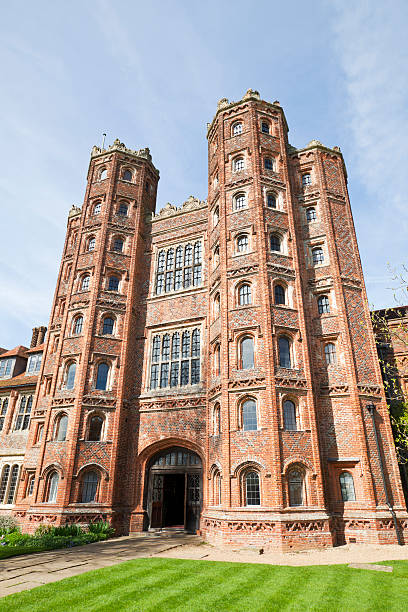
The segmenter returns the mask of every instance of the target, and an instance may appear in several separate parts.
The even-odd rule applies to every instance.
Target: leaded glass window
[[[128,182],[132,181],[132,173],[129,169],[125,169],[123,173],[123,180],[128,181]]]
[[[261,124],[261,129],[262,133],[268,134],[270,133],[270,129],[269,125],[266,121],[262,121]]]
[[[65,441],[66,439],[68,423],[68,417],[65,413],[56,420],[54,428],[54,440],[61,441]]]
[[[271,234],[270,239],[270,247],[271,251],[280,252],[281,250],[281,239],[279,235],[277,234]]]
[[[270,158],[265,158],[264,163],[264,165],[265,169],[269,170],[273,170],[274,168],[274,164],[272,159]]]
[[[66,371],[65,385],[66,389],[73,389],[74,387],[75,381],[76,367],[76,363],[74,362],[69,364]]]
[[[267,204],[269,208],[277,208],[276,200],[276,196],[274,194],[268,193],[267,198]]]
[[[235,210],[239,210],[245,208],[246,206],[246,197],[244,193],[240,193],[235,196],[234,201],[235,207],[234,205]]]
[[[88,440],[91,441],[100,441],[102,436],[103,420],[102,416],[97,415],[93,415],[89,421],[89,425]]]
[[[89,289],[90,280],[90,276],[88,275],[82,278],[81,286],[81,290],[84,291],[88,291]]]
[[[16,490],[19,467],[18,465],[14,465],[11,471],[7,500],[6,504],[13,504]]]
[[[3,359],[1,360],[0,361],[0,378],[10,375],[12,366],[14,360],[12,359]]]
[[[286,430],[297,431],[296,412],[296,408],[294,403],[290,400],[286,400],[283,405],[284,421],[284,427]]]
[[[1,399],[0,397],[0,408],[1,406],[0,415],[0,431],[2,431],[4,427],[5,418],[7,413],[9,400],[8,398]]]
[[[128,206],[126,203],[122,202],[119,204],[118,211],[118,215],[124,217],[126,217],[128,214]]]
[[[3,469],[0,485],[0,503],[4,503],[4,500],[6,493],[8,482],[10,471],[10,465],[5,465]]]
[[[260,493],[259,474],[256,472],[248,472],[245,476],[245,488],[246,506],[260,506]]]
[[[233,136],[236,136],[241,134],[243,130],[243,126],[241,122],[240,122],[233,124]]]
[[[237,251],[240,253],[246,252],[248,249],[249,242],[248,235],[246,234],[241,234],[237,239]]]
[[[331,365],[336,364],[336,348],[334,343],[327,343],[324,348],[326,364]]]
[[[238,293],[238,299],[239,305],[247,305],[251,304],[251,285],[247,283],[243,283],[239,288]]]
[[[274,288],[274,296],[275,304],[280,305],[284,305],[285,303],[285,290],[282,285],[277,284]]]
[[[317,247],[312,250],[312,260],[314,265],[316,265],[320,264],[324,262],[324,257],[323,250],[321,247]]]
[[[200,364],[201,346],[200,329],[195,329],[191,331],[185,330],[182,332],[178,331],[154,336],[152,343],[150,385],[150,389],[162,388],[182,386],[199,383],[201,366]]]
[[[356,499],[355,494],[354,483],[352,475],[350,472],[342,472],[339,478],[341,491],[342,501],[355,501]]]
[[[103,321],[103,325],[102,332],[103,335],[112,335],[113,333],[114,323],[114,319],[110,317],[106,317]]]
[[[316,211],[314,207],[308,207],[306,211],[306,218],[308,222],[311,222],[316,220]]]
[[[289,339],[285,336],[281,336],[278,343],[279,347],[279,366],[286,368],[292,368],[291,360],[290,347],[290,343]]]
[[[303,505],[303,498],[304,480],[303,473],[298,469],[294,469],[289,472],[288,478],[289,498],[289,506],[299,506]]]
[[[180,244],[176,249],[172,248],[160,251],[158,255],[156,274],[156,287],[155,291],[157,295],[164,292],[169,293],[185,288],[185,289],[202,285],[202,245],[201,241],[197,241],[193,244],[189,243],[183,247]]]
[[[249,369],[254,368],[254,343],[253,338],[248,336],[243,338],[240,342],[240,369]]]
[[[111,291],[118,291],[119,289],[119,280],[116,276],[112,276],[109,278],[108,285],[108,290]]]
[[[330,305],[329,300],[327,296],[320,296],[318,299],[318,310],[319,314],[330,313]]]
[[[123,240],[119,238],[116,238],[114,241],[113,246],[113,250],[116,252],[120,252],[120,254],[123,250]]]
[[[28,429],[30,421],[31,412],[32,406],[33,398],[30,394],[30,396],[22,396],[20,400],[17,416],[15,421],[14,430],[24,430]]]
[[[309,173],[302,175],[302,183],[303,185],[307,185],[311,184],[311,175]]]
[[[254,400],[250,399],[245,401],[242,405],[242,427],[244,431],[253,431],[258,429],[257,420],[257,415],[256,404]]]
[[[88,246],[88,251],[93,251],[95,249],[96,239],[93,237],[89,239]]]
[[[38,354],[31,355],[28,366],[27,371],[28,374],[34,373],[38,373],[40,369],[42,358],[42,353]]]
[[[57,472],[53,472],[50,476],[49,478],[48,485],[48,489],[47,502],[52,503],[56,502],[57,497],[59,480],[59,476]]]
[[[239,157],[235,159],[233,163],[233,168],[235,172],[240,171],[242,171],[244,168],[244,159],[243,157]]]
[[[78,316],[75,320],[74,322],[73,333],[74,335],[78,335],[82,333],[83,323],[83,318],[82,316]]]
[[[105,363],[100,363],[98,366],[97,371],[97,375],[95,388],[99,390],[105,390],[107,389],[109,369],[109,365]]]
[[[82,488],[81,503],[87,503],[95,501],[98,485],[99,480],[98,475],[95,471],[87,471],[83,478],[82,484]]]

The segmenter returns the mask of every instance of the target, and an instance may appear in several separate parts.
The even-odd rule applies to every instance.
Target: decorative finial
[[[246,93],[243,97],[243,100],[250,98],[253,98],[260,99],[260,95],[258,91],[257,90],[249,89],[248,89]]]

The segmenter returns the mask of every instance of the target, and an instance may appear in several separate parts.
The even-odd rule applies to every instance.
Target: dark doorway
[[[184,528],[185,522],[185,474],[164,474],[163,499],[163,526],[170,526]]]
[[[194,533],[199,528],[202,502],[202,466],[200,457],[196,453],[177,447],[173,447],[156,455],[151,461],[149,467],[149,483],[147,499],[147,508],[149,519],[149,527],[153,528],[176,527],[188,530]]]

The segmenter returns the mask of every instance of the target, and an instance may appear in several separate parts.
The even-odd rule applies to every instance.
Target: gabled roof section
[[[26,376],[24,372],[15,377],[3,380],[0,380],[0,391],[6,388],[27,387],[35,387],[38,379],[38,375],[32,376]]]
[[[25,346],[19,345],[19,346],[0,354],[0,358],[16,356],[26,357],[26,354],[29,349]]]

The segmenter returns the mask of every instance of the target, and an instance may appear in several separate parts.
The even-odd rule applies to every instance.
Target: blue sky
[[[108,145],[117,137],[131,148],[150,147],[155,165],[161,170],[157,208],[169,201],[178,205],[191,194],[204,199],[207,193],[206,122],[211,121],[219,98],[240,99],[249,87],[259,90],[263,100],[280,100],[290,126],[290,143],[300,148],[315,137],[328,146],[340,145],[348,168],[350,194],[370,303],[378,307],[394,304],[393,283],[388,265],[397,270],[407,259],[408,212],[407,205],[408,77],[407,2],[359,1],[268,2],[165,0],[148,3],[137,0],[39,1],[32,3],[18,1],[2,6],[0,126],[0,194],[2,247],[0,251],[0,346],[8,348],[29,342],[33,325],[47,324],[64,240],[67,213],[72,204],[82,204],[91,146],[100,143],[105,131]]]

